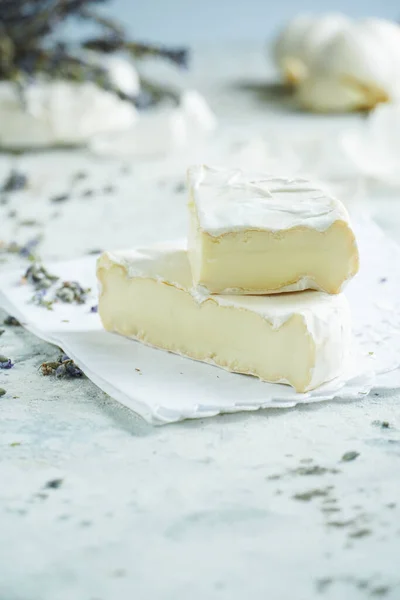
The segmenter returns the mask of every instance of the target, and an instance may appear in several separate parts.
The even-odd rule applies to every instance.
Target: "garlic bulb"
[[[316,19],[303,28],[301,37],[295,36],[290,44],[286,41],[286,46],[293,54],[297,52],[297,60],[302,63],[302,75],[295,80],[297,84],[296,97],[300,105],[310,110],[322,112],[342,112],[356,110],[370,110],[380,103],[400,100],[400,27],[394,23],[381,19],[372,18],[352,22],[345,18],[341,23],[337,15],[326,16],[323,27],[320,19]],[[286,53],[286,64],[289,59]],[[318,29],[318,37],[314,32]]]
[[[36,148],[61,145],[77,145],[86,144],[95,134],[117,131],[131,126],[137,118],[137,111],[131,103],[122,100],[113,94],[100,88],[91,82],[77,83],[62,81],[52,81],[38,80],[27,86],[25,93],[25,107],[21,102],[15,85],[7,81],[0,82],[0,146],[10,149],[27,148]]]
[[[309,64],[313,59],[336,34],[349,26],[350,20],[345,16],[341,14],[332,13],[323,16],[315,17],[306,15],[297,17],[289,22],[277,39],[274,49],[274,57],[276,62],[283,73],[286,80],[290,83],[296,84],[307,77]]]

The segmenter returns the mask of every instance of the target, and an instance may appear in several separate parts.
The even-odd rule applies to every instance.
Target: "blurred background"
[[[181,0],[144,0],[137,2],[130,0],[114,0],[107,7],[107,12],[112,13],[125,22],[138,38],[149,39],[160,42],[194,44],[240,40],[247,41],[261,41],[276,33],[283,23],[297,14],[306,12],[321,13],[329,11],[341,12],[354,17],[374,16],[400,21],[400,6],[398,0],[307,0],[300,2],[296,0],[203,0],[199,1]]]

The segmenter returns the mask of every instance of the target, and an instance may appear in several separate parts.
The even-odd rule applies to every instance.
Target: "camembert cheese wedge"
[[[193,286],[187,250],[182,247],[154,247],[138,251],[106,252],[98,259],[97,272],[100,287],[99,313],[105,329],[133,338],[152,346],[222,367],[230,371],[252,375],[266,381],[291,384],[299,393],[310,390],[340,375],[348,354],[350,339],[350,323],[349,306],[343,294],[329,295],[315,291],[269,296],[219,296],[201,295]]]
[[[189,203],[190,219],[189,252],[194,284],[205,288],[208,292],[218,294],[267,294],[314,289],[333,294],[340,293],[345,282],[357,274],[359,262],[358,250],[347,212],[343,204],[309,181],[302,179],[293,180],[267,176],[247,177],[238,169],[217,169],[204,166],[193,166],[188,171]]]

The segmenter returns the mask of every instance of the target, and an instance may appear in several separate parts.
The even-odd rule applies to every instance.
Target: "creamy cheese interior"
[[[277,296],[215,296],[198,299],[191,288],[191,277],[187,252],[181,249],[169,250],[151,249],[134,253],[106,253],[98,261],[98,276],[100,286],[99,313],[105,329],[139,340],[147,344],[199,360],[212,363],[231,371],[253,375],[265,381],[288,383],[300,392],[312,389],[338,375],[347,356],[350,331],[349,311],[346,299],[342,295],[330,296],[317,292],[307,292]]]
[[[345,281],[354,276],[358,269],[358,253],[354,235],[344,206],[318,187],[304,180],[285,180],[281,178],[255,177],[246,178],[239,170],[223,170],[200,166],[189,170],[189,202],[190,218],[189,251],[194,283],[202,286],[212,293],[254,293],[259,294],[316,289],[331,293],[339,293]]]

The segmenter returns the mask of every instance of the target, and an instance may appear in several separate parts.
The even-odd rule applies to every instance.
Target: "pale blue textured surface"
[[[157,40],[161,42],[178,43],[220,42],[226,40],[244,39],[249,40],[262,40],[275,33],[285,20],[292,18],[295,13],[304,12],[320,13],[327,12],[343,12],[351,16],[359,17],[374,16],[396,20],[400,19],[400,7],[397,0],[354,0],[350,1],[346,0],[306,0],[302,2],[291,0],[272,2],[268,0],[204,0],[200,1],[180,0],[154,0],[135,2],[128,0],[113,0],[108,11],[117,15],[140,38]]]
[[[0,374],[0,386],[8,390],[0,400],[0,600],[279,600],[398,600],[400,596],[399,560],[400,538],[400,424],[399,393],[377,392],[355,403],[333,402],[294,409],[232,415],[154,429],[96,388],[89,380],[57,381],[39,374],[40,363],[56,358],[58,351],[20,328],[8,327],[0,340],[1,352],[14,359],[16,367]],[[0,209],[1,237],[22,240],[41,230],[45,235],[41,251],[45,260],[75,256],[94,248],[110,248],[133,243],[131,222],[134,218],[157,239],[157,228],[143,219],[142,205],[152,203],[166,239],[173,237],[185,223],[172,217],[172,206],[184,208],[185,196],[174,191],[186,168],[186,160],[172,173],[166,160],[146,165],[133,160],[131,175],[111,178],[109,161],[72,152],[20,157],[27,172],[38,170],[58,184],[66,172],[88,171],[96,193],[80,202],[77,196],[48,212],[47,198],[41,198],[41,186],[32,189],[29,203],[17,194]],[[241,47],[224,57],[223,51],[198,56],[202,71],[192,79],[205,90],[222,124],[236,127],[250,137],[270,127],[286,113],[283,105],[272,112],[261,92],[267,70],[261,44],[253,50]],[[289,130],[313,131],[314,121],[327,135],[356,122],[356,117],[304,116],[287,113]],[[400,213],[397,193],[374,202],[374,213],[384,228],[399,237]],[[2,155],[0,159],[0,181],[15,159]],[[352,462],[341,462],[342,454],[353,450],[361,454]],[[106,182],[116,185],[115,195],[98,193]],[[46,488],[46,482],[57,477],[64,479],[59,489]],[[23,220],[34,218],[42,222],[32,228],[22,224]],[[390,429],[381,428],[376,421],[390,421]],[[233,85],[239,79],[254,82],[250,85]],[[11,209],[17,210],[17,218],[8,217]],[[216,136],[214,151],[222,140]],[[135,246],[145,240],[135,238]]]

